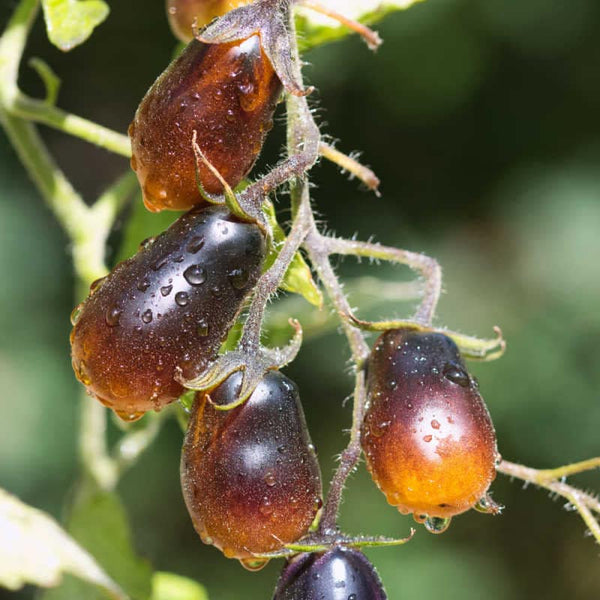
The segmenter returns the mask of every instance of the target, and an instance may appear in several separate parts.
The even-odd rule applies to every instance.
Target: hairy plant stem
[[[567,476],[600,467],[600,457],[590,459],[554,469],[539,470],[503,460],[497,468],[498,471],[513,478],[517,478],[527,483],[532,483],[566,499],[574,509],[578,511],[597,543],[600,543],[600,525],[597,518],[593,513],[600,515],[600,500],[596,497],[566,483],[562,479]]]
[[[325,535],[335,530],[345,482],[358,463],[361,454],[360,441],[360,430],[364,416],[366,398],[362,365],[368,355],[369,349],[362,333],[347,322],[342,320],[342,325],[351,349],[353,362],[357,370],[353,404],[353,416],[349,443],[341,455],[340,462],[331,482],[319,526],[319,532]],[[308,233],[303,245],[307,252],[310,260],[325,288],[327,295],[338,313],[350,311],[350,307],[339,282],[331,266],[327,249],[323,238],[319,232],[311,209],[307,212],[301,211],[302,202],[301,198],[308,194],[308,178],[305,173],[292,188],[291,192],[294,221],[307,219]],[[318,128],[312,116],[306,97],[294,96],[290,94],[287,98],[287,125],[288,155],[293,155],[310,143],[314,143],[314,131],[319,139]],[[302,82],[300,60],[294,26],[294,20],[291,16],[289,25],[292,41],[292,58],[297,71],[297,81]]]

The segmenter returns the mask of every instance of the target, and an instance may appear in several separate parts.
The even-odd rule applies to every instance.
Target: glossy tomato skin
[[[272,600],[386,600],[387,596],[380,579],[373,566],[361,551],[341,546],[337,546],[324,553],[302,554],[290,561],[283,569]]]
[[[375,343],[368,365],[368,407],[362,430],[362,443],[368,466],[374,480],[386,496],[387,500],[402,513],[447,518],[467,510],[483,497],[495,477],[495,464],[498,457],[494,430],[490,417],[475,380],[468,374],[458,349],[452,340],[443,334],[402,330],[391,330],[384,333]]]
[[[282,90],[281,84],[261,46],[259,38],[256,34],[245,40],[226,44],[206,45],[194,39],[153,84],[140,104],[129,130],[132,147],[131,165],[140,182],[146,207],[153,212],[165,209],[183,210],[204,202],[197,185],[195,158],[192,145],[193,132],[197,131],[197,143],[204,154],[233,189],[248,174],[260,152],[267,132],[271,129],[274,110]],[[204,189],[211,194],[223,193],[222,185],[204,164],[198,166],[198,177]]]
[[[280,372],[272,371],[267,373],[248,400],[243,405],[228,411],[216,410],[204,393],[197,394],[184,443],[181,464],[181,476],[183,495],[195,528],[204,542],[216,545],[228,558],[251,559],[254,554],[274,551],[306,534],[322,503],[322,487],[319,467],[307,428],[296,385]],[[213,403],[222,404],[235,400],[241,381],[242,373],[236,372],[209,395]]]
[[[266,242],[257,226],[237,221],[223,206],[189,211],[159,236],[142,244],[137,254],[118,265],[94,290],[80,308],[71,334],[72,360],[75,373],[91,394],[123,416],[138,414],[151,409],[159,409],[180,396],[184,389],[174,378],[178,369],[186,379],[198,375],[215,355],[247,296],[260,275]]]
[[[193,27],[195,21],[196,27],[201,28],[207,25],[215,18],[223,15],[233,9],[250,3],[252,0],[167,0],[166,7],[169,23],[174,35],[180,40],[187,43],[193,39]]]

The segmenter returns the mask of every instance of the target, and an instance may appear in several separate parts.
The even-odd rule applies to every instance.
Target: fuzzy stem
[[[497,468],[498,471],[508,476],[520,479],[525,482],[534,484],[544,488],[567,499],[578,512],[597,542],[600,543],[600,526],[592,511],[600,514],[600,501],[595,497],[581,490],[556,479],[549,479],[549,474],[556,474],[560,477],[599,467],[599,459],[595,458],[551,470],[539,470],[503,460]]]
[[[128,136],[117,132],[89,120],[67,112],[44,101],[31,98],[19,91],[6,108],[12,115],[31,121],[43,124],[86,141],[107,150],[127,158],[131,157],[131,146]]]
[[[360,367],[368,355],[369,348],[361,332],[342,320],[342,325],[351,349],[353,362],[357,368],[353,409],[353,416],[349,443],[342,453],[340,462],[331,482],[319,526],[320,533],[335,529],[345,482],[358,463],[361,454],[360,439],[360,430],[364,416],[366,397],[364,390],[364,373]],[[347,312],[351,309],[329,261],[329,254],[323,238],[318,231],[312,211],[309,211],[308,218],[309,232],[305,240],[304,245],[310,260],[325,288],[327,294],[338,313]],[[287,100],[288,129],[287,133],[288,155],[293,155],[314,139],[314,131],[320,137],[306,98],[288,95]],[[303,203],[298,199],[308,193],[308,182],[306,175],[291,189],[292,209],[296,219],[304,217],[298,207]],[[298,81],[302,81],[300,70],[300,60],[292,17],[289,24],[292,40],[292,53],[293,63],[298,70]]]
[[[240,342],[240,346],[247,352],[258,351],[260,344],[260,332],[266,306],[270,298],[277,290],[294,255],[302,243],[308,231],[309,217],[311,211],[306,187],[299,211],[285,242],[272,266],[263,274],[256,287]]]
[[[426,255],[395,248],[383,246],[378,244],[337,238],[325,238],[327,245],[330,254],[350,255],[394,262],[406,265],[412,269],[420,272],[425,282],[425,288],[423,298],[413,320],[422,325],[430,326],[441,294],[442,284],[442,275],[441,268],[436,260]]]

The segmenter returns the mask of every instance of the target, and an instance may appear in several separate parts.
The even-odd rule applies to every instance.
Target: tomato
[[[385,332],[376,342],[368,363],[368,406],[362,430],[362,445],[371,475],[390,503],[405,514],[412,513],[421,518],[430,517],[447,518],[470,509],[484,496],[495,476],[495,462],[498,456],[494,428],[476,382],[467,372],[457,347],[449,337],[439,333],[418,332],[400,329]]]
[[[272,127],[273,113],[283,88],[261,46],[259,36],[255,35],[245,40],[231,43],[207,45],[193,40],[179,57],[160,76],[141,101],[129,130],[132,147],[131,165],[141,184],[145,204],[151,212],[165,209],[182,210],[205,202],[197,186],[199,180],[205,191],[211,194],[223,193],[223,186],[205,164],[198,164],[198,179],[192,141],[195,130],[199,148],[233,189],[250,171],[262,148],[266,134]]]
[[[242,372],[235,373],[209,395],[205,393],[197,394],[184,444],[181,463],[181,478],[184,498],[195,528],[204,542],[216,545],[227,557],[242,559],[246,566],[258,568],[266,561],[257,561],[252,555],[280,550],[284,544],[294,542],[307,533],[322,503],[322,487],[319,467],[307,428],[296,384],[277,371],[269,371],[246,402],[236,408],[226,411],[216,409],[214,405],[231,403],[236,398],[241,382]]]
[[[73,367],[78,378],[92,395],[125,418],[133,419],[149,409],[159,409],[180,396],[184,389],[174,376],[179,372],[188,379],[198,375],[214,357],[260,274],[265,252],[265,239],[257,226],[240,222],[220,206],[189,211],[158,237],[143,243],[137,254],[116,266],[108,276],[93,288],[88,298],[77,310],[71,337]]]

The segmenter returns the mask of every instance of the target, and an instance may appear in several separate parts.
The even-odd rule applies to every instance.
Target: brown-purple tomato
[[[192,143],[194,130],[199,148],[232,188],[238,185],[251,169],[261,150],[266,134],[272,127],[273,114],[283,87],[262,49],[259,36],[255,35],[245,40],[224,44],[204,44],[194,39],[153,84],[141,102],[129,129],[132,148],[131,166],[138,176],[146,207],[154,212],[166,209],[183,210],[205,202],[198,188],[198,180],[206,192],[217,195],[223,192],[223,186],[203,162],[197,165]]]
[[[390,503],[405,514],[413,513],[418,517],[447,518],[470,509],[485,495],[496,474],[495,463],[498,458],[495,433],[488,411],[480,395],[477,382],[469,375],[456,345],[450,338],[440,333],[398,329],[385,332],[375,343],[368,364],[368,407],[362,430],[362,444],[371,475]]]
[[[179,218],[171,227],[154,239],[144,242],[134,256],[116,266],[110,274],[93,287],[89,297],[74,312],[71,340],[73,367],[78,378],[92,395],[125,418],[134,419],[149,409],[159,409],[179,397],[185,391],[175,377],[178,372],[186,378],[197,376],[214,357],[260,274],[265,251],[265,239],[257,226],[238,221],[223,206],[191,210]]]
[[[297,386],[277,370],[266,374],[247,401],[238,407],[226,411],[216,409],[214,405],[229,403],[236,399],[243,374],[236,372],[209,394],[197,393],[184,443],[181,462],[181,476],[183,495],[195,528],[204,542],[215,545],[228,557],[241,559],[246,567],[260,568],[266,561],[257,561],[253,555],[280,550],[284,544],[294,542],[307,533],[322,503],[322,487],[319,467],[306,425]]]

